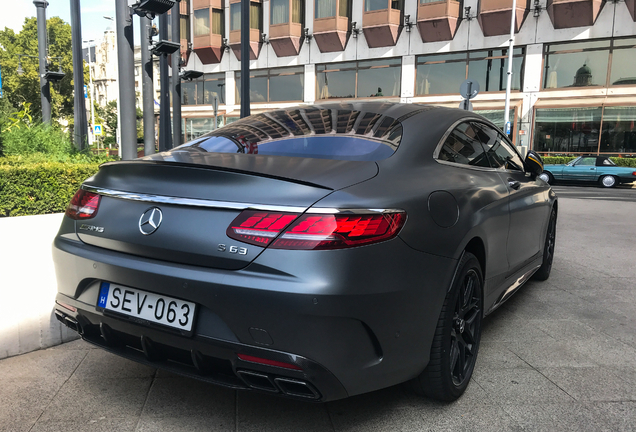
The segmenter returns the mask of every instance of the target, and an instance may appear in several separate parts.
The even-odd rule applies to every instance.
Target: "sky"
[[[83,40],[99,40],[108,26],[115,28],[115,22],[103,18],[106,16],[115,17],[115,0],[80,0],[82,35]],[[11,28],[17,32],[21,30],[25,17],[36,16],[36,8],[32,0],[11,0],[12,6],[3,9],[0,15],[0,29],[7,27]],[[70,0],[49,0],[49,5],[47,8],[47,18],[57,16],[70,24]],[[135,40],[138,44],[138,19],[134,19],[134,23],[136,36]],[[3,2],[10,0],[3,0]]]

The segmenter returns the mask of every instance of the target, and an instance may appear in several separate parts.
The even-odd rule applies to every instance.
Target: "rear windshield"
[[[402,127],[399,121],[389,117],[374,113],[348,110],[321,109],[313,108],[281,110],[250,116],[235,122],[178,147],[180,149],[190,148],[208,152],[254,154],[359,161],[374,161],[390,157],[398,147],[402,136]]]

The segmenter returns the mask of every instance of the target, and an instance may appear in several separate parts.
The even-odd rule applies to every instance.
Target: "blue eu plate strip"
[[[108,297],[109,292],[110,284],[106,282],[102,282],[101,285],[99,299],[98,303],[98,307],[105,308]]]

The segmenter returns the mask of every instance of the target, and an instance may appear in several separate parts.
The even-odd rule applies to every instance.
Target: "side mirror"
[[[540,155],[531,149],[527,154],[524,162],[527,170],[530,172],[533,177],[539,176],[543,171],[544,166],[543,161]]]

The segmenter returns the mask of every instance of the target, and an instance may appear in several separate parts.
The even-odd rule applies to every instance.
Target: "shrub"
[[[41,124],[37,124],[31,127],[14,127],[3,132],[3,153],[7,156],[15,156],[20,155],[25,156],[40,153],[56,156],[69,155],[75,153],[75,149],[65,133],[59,129]]]
[[[34,215],[63,212],[68,203],[83,181],[97,172],[99,163],[77,163],[73,164],[56,162],[34,163],[15,163],[15,158],[0,158],[0,162],[5,159],[4,163],[0,163],[0,217],[7,216],[15,216]],[[10,163],[6,160],[13,160],[14,163]]]

